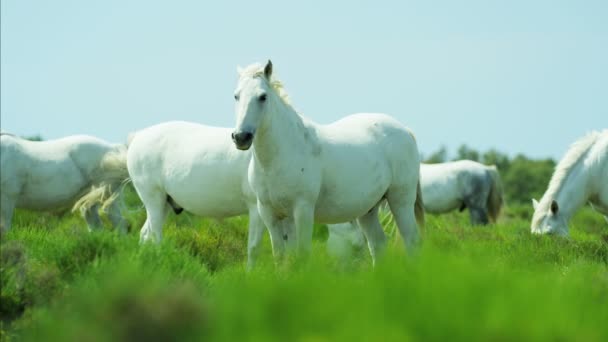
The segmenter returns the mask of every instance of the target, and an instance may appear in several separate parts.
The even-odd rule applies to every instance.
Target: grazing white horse
[[[224,218],[246,214],[249,215],[248,268],[252,267],[258,254],[264,226],[258,214],[256,197],[249,185],[247,178],[247,171],[251,155],[234,149],[230,137],[230,129],[206,126],[187,122],[176,121],[155,125],[136,132],[132,135],[128,144],[127,165],[132,182],[146,209],[147,217],[140,233],[141,243],[150,240],[158,243],[162,237],[162,228],[168,211],[172,209],[177,214],[184,210],[200,216],[215,218]],[[270,239],[283,239],[283,237],[275,235]]]
[[[577,209],[587,203],[591,203],[595,209],[608,216],[608,128],[600,132],[592,132],[573,144],[558,164],[551,179],[547,190],[539,202],[533,199],[533,205],[535,210],[531,224],[531,233],[544,234],[553,234],[565,236],[569,235],[568,222]]]
[[[414,135],[398,121],[384,114],[358,114],[349,116],[329,125],[316,124],[297,113],[288,102],[280,82],[272,78],[272,65],[269,60],[265,67],[255,63],[241,71],[235,94],[236,104],[236,127],[231,137],[239,150],[248,150],[253,144],[253,155],[249,168],[249,181],[257,197],[260,215],[271,233],[281,227],[287,232],[295,231],[297,251],[300,255],[310,254],[313,222],[336,223],[357,219],[365,234],[374,262],[387,241],[377,216],[378,206],[386,198],[407,248],[411,251],[419,240],[416,218],[423,222],[424,213],[419,188],[419,154]],[[283,241],[273,239],[273,249],[280,255],[284,249]]]
[[[445,213],[457,209],[461,211],[468,207],[472,224],[486,224],[490,222],[496,222],[504,202],[501,181],[495,165],[487,166],[477,162],[468,160],[450,162],[434,164],[421,164],[420,174],[422,193],[424,200],[425,211],[429,213]]]
[[[102,224],[97,211],[103,207],[115,228],[126,233],[127,223],[120,214],[119,202],[114,200],[120,195],[121,184],[128,176],[125,162],[116,162],[127,155],[125,145],[111,144],[95,137],[80,135],[45,141],[31,141],[6,133],[0,133],[0,140],[0,217],[0,224],[3,230],[10,229],[14,208],[20,208],[43,211],[67,209],[77,203],[75,207],[80,208],[90,230],[100,229]],[[95,192],[95,200],[88,196],[92,188]]]
[[[429,213],[445,213],[457,209],[461,211],[468,207],[472,224],[486,224],[490,222],[496,222],[504,203],[502,186],[498,172],[494,165],[488,166],[471,160],[460,160],[451,162],[432,164],[421,164],[420,173],[421,188],[425,211]],[[328,225],[329,234],[327,247],[330,254],[341,257],[345,257],[351,254],[351,251],[359,249],[365,244],[365,238],[355,222]]]

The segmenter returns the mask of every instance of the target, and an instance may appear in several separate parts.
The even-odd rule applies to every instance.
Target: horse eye
[[[237,102],[239,100],[239,96],[240,95],[236,94],[235,93],[234,98]]]
[[[266,101],[267,95],[265,94],[263,94],[259,96],[259,101],[262,102]]]

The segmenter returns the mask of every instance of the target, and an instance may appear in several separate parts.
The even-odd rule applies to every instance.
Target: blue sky
[[[179,119],[232,128],[235,122],[233,100],[237,66],[271,59],[296,108],[317,122],[328,123],[354,112],[383,112],[393,115],[415,131],[422,152],[428,154],[445,144],[452,153],[463,143],[480,150],[495,148],[513,155],[521,152],[533,157],[561,157],[569,144],[590,130],[608,128],[608,1],[332,1],[130,1],[2,0],[1,9],[1,129],[23,135],[40,134],[47,139],[73,134],[89,134],[117,142],[124,141],[129,132],[160,122]]]

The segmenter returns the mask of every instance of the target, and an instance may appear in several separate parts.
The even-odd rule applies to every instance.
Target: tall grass
[[[348,263],[330,258],[325,250],[326,233],[321,225],[316,227],[312,258],[307,263],[275,268],[269,245],[265,240],[260,268],[248,273],[244,269],[246,250],[246,217],[219,222],[187,215],[171,216],[166,225],[163,243],[157,246],[138,246],[138,230],[144,219],[142,211],[132,211],[129,218],[135,228],[126,237],[108,230],[90,235],[77,217],[18,212],[13,230],[1,238],[1,290],[2,340],[60,341],[71,340],[102,341],[161,340],[275,340],[567,340],[608,341],[608,230],[602,217],[588,209],[582,210],[571,222],[572,239],[564,239],[529,235],[529,207],[511,207],[496,226],[471,227],[465,214],[429,216],[423,233],[424,243],[417,257],[407,257],[400,239],[389,224],[386,228],[391,237],[387,254],[376,269],[372,269],[369,256],[364,253]]]

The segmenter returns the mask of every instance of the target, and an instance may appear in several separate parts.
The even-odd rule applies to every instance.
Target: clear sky
[[[444,1],[156,1],[1,0],[1,129],[22,135],[40,134],[46,139],[84,133],[117,142],[124,141],[129,132],[160,122],[177,119],[229,127],[234,125],[233,91],[237,80],[236,67],[272,58],[275,72],[284,83],[297,110],[318,122],[328,123],[354,112],[385,112],[398,118],[415,131],[421,151],[427,154],[445,145],[452,154],[463,142],[478,150],[494,148],[512,155],[521,152],[533,157],[561,157],[569,144],[590,130],[608,127],[608,1],[566,1],[552,0],[494,1],[490,0]]]

